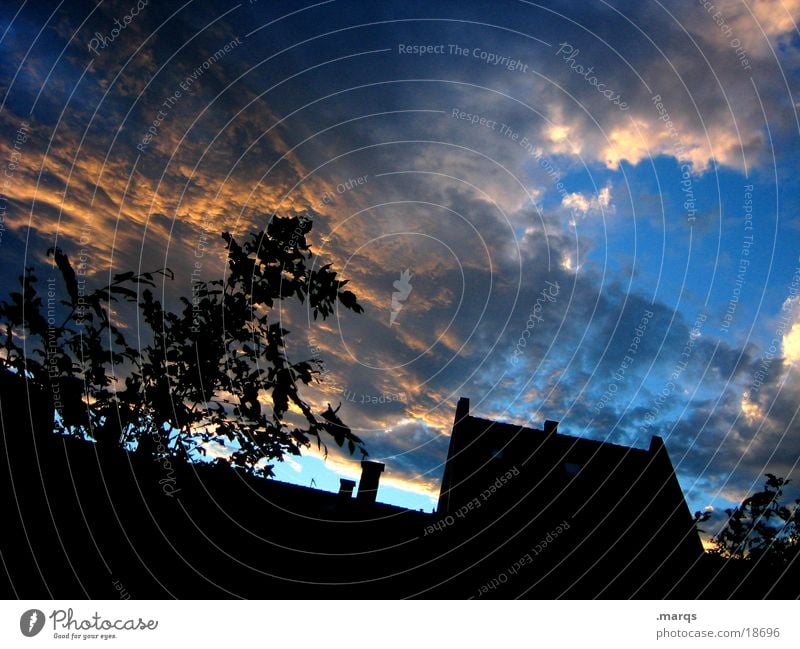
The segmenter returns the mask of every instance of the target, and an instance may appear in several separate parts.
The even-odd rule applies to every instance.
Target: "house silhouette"
[[[665,594],[701,557],[704,551],[662,438],[653,436],[646,450],[560,434],[557,421],[546,421],[540,430],[470,416],[468,399],[461,398],[457,406],[437,511],[439,517],[454,516],[453,528],[465,521],[463,536],[472,534],[487,556],[493,552],[495,573],[522,563],[511,575],[516,577],[522,567],[536,576],[531,586],[533,593],[562,596],[653,597]]]
[[[339,494],[260,478],[221,465],[176,463],[166,491],[164,465],[143,456],[52,434],[52,409],[47,406],[47,392],[5,375],[0,396],[3,429],[0,476],[4,530],[0,537],[7,597],[114,598],[121,586],[132,598],[284,598],[645,597],[686,596],[687,578],[703,551],[662,440],[654,436],[648,449],[637,449],[563,435],[552,421],[539,430],[472,417],[467,398],[458,401],[437,509],[430,514],[378,502],[379,480],[386,467],[379,462],[363,461],[360,483],[342,478]]]

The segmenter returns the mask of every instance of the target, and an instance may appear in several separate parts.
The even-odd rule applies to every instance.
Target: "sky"
[[[0,10],[2,201],[0,236],[0,290],[7,292],[25,264],[46,264],[45,250],[56,243],[73,256],[84,251],[97,282],[120,270],[170,266],[177,276],[162,288],[167,302],[189,294],[195,261],[207,281],[222,277],[225,262],[216,235],[262,229],[272,216],[309,214],[315,253],[344,274],[366,310],[316,322],[289,304],[278,314],[288,326],[292,358],[324,358],[326,372],[307,396],[314,405],[341,404],[340,416],[365,442],[372,458],[386,463],[378,500],[429,511],[435,506],[457,399],[468,396],[476,416],[538,427],[551,418],[562,433],[646,448],[652,435],[663,436],[692,511],[712,507],[717,525],[724,511],[763,483],[765,471],[796,479],[800,448],[797,412],[800,393],[800,268],[798,71],[800,0],[481,2],[145,2],[65,2],[58,4],[5,2]],[[327,458],[314,448],[275,467],[279,479],[336,491],[339,477],[359,478],[359,461],[330,444]]]

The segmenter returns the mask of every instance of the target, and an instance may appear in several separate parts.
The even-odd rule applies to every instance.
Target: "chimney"
[[[365,503],[375,503],[380,479],[380,474],[384,471],[385,465],[382,463],[366,460],[361,462],[362,472],[356,497],[358,501]]]
[[[354,480],[352,480],[341,478],[340,483],[339,495],[343,498],[347,499],[351,499],[353,495],[353,491],[355,487],[356,483]]]
[[[546,420],[544,423],[544,432],[547,436],[557,434],[558,430],[558,421]]]
[[[437,507],[438,514],[447,514],[450,510],[451,493],[458,483],[453,477],[454,465],[458,464],[459,450],[468,446],[466,438],[470,433],[468,425],[470,414],[470,399],[465,397],[460,397],[457,403],[453,425],[448,447],[447,457],[444,468]]]
[[[454,428],[456,427],[469,416],[470,404],[469,398],[461,397],[457,404],[454,422]]]

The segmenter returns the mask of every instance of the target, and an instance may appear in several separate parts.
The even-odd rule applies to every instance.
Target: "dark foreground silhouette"
[[[631,449],[565,436],[550,422],[542,432],[470,417],[466,399],[459,402],[438,512],[429,515],[375,502],[382,465],[367,462],[355,497],[352,482],[344,480],[340,495],[286,484],[221,465],[176,462],[52,434],[52,411],[46,391],[4,372],[0,397],[3,431],[0,464],[2,583],[5,598],[230,598],[399,598],[403,597],[454,598],[590,598],[797,597],[797,570],[752,570],[752,563],[705,556],[663,446],[656,437],[649,450]]]

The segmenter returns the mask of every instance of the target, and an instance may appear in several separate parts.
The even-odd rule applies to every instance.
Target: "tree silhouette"
[[[60,272],[69,299],[60,302],[67,314],[61,325],[54,322],[51,300],[55,291],[48,285],[47,316],[32,268],[20,280],[22,289],[0,304],[4,327],[0,337],[0,365],[6,370],[52,389],[59,406],[55,426],[62,432],[135,449],[140,454],[198,459],[214,444],[227,462],[252,472],[270,475],[272,460],[280,460],[286,453],[297,455],[314,441],[327,452],[322,433],[353,453],[366,454],[362,441],[343,423],[330,405],[318,414],[301,395],[302,386],[312,385],[322,368],[318,359],[293,361],[286,356],[286,331],[275,314],[282,300],[296,300],[305,305],[317,320],[333,315],[337,304],[360,314],[363,310],[329,263],[316,269],[306,236],[313,225],[307,218],[272,218],[265,231],[252,233],[241,244],[227,232],[221,236],[227,244],[228,271],[224,280],[193,282],[191,299],[183,296],[179,312],[168,311],[153,294],[156,273],[173,278],[169,269],[139,274],[129,272],[115,275],[107,286],[87,294],[82,290],[67,256],[59,249],[48,250]],[[112,301],[137,302],[151,340],[139,349],[131,347],[107,314]]]
[[[757,560],[764,566],[781,566],[791,562],[800,550],[800,498],[789,505],[783,502],[783,487],[791,481],[768,473],[763,490],[744,499],[739,507],[726,510],[728,520],[725,526],[713,539],[716,546],[712,552],[726,559]]]
[[[137,294],[131,286],[155,286],[154,274],[172,275],[168,270],[140,274],[126,273],[114,276],[107,286],[87,293],[80,287],[75,273],[66,254],[60,248],[50,248],[46,254],[52,256],[62,278],[69,300],[56,300],[57,292],[54,279],[48,280],[46,308],[37,286],[39,280],[30,266],[19,279],[21,292],[10,292],[9,301],[0,302],[0,318],[3,322],[0,331],[0,366],[5,371],[32,382],[50,393],[59,416],[53,426],[64,433],[101,442],[120,443],[120,424],[115,418],[126,420],[126,406],[115,389],[115,367],[137,362],[138,352],[127,344],[121,331],[109,318],[108,309],[110,304],[121,301],[135,303]]]
[[[171,430],[170,445],[180,456],[207,448],[208,442],[226,447],[231,464],[269,474],[272,466],[261,462],[282,458],[286,453],[297,455],[314,440],[323,448],[322,432],[331,436],[340,447],[346,444],[351,454],[358,450],[366,456],[362,441],[345,425],[330,406],[318,416],[300,394],[301,385],[310,385],[322,369],[320,360],[291,361],[286,354],[286,331],[272,313],[280,300],[296,299],[310,309],[314,319],[330,317],[338,303],[358,313],[363,311],[352,292],[343,289],[348,281],[338,279],[330,264],[311,268],[312,253],[306,239],[312,221],[296,218],[273,219],[265,231],[250,234],[242,245],[228,233],[221,235],[228,245],[228,273],[225,280],[194,283],[192,299],[182,298],[183,310],[179,313],[166,312],[148,289],[144,293],[141,305],[144,321],[158,334],[143,352],[143,363],[127,380],[131,395],[144,392],[157,435]]]

